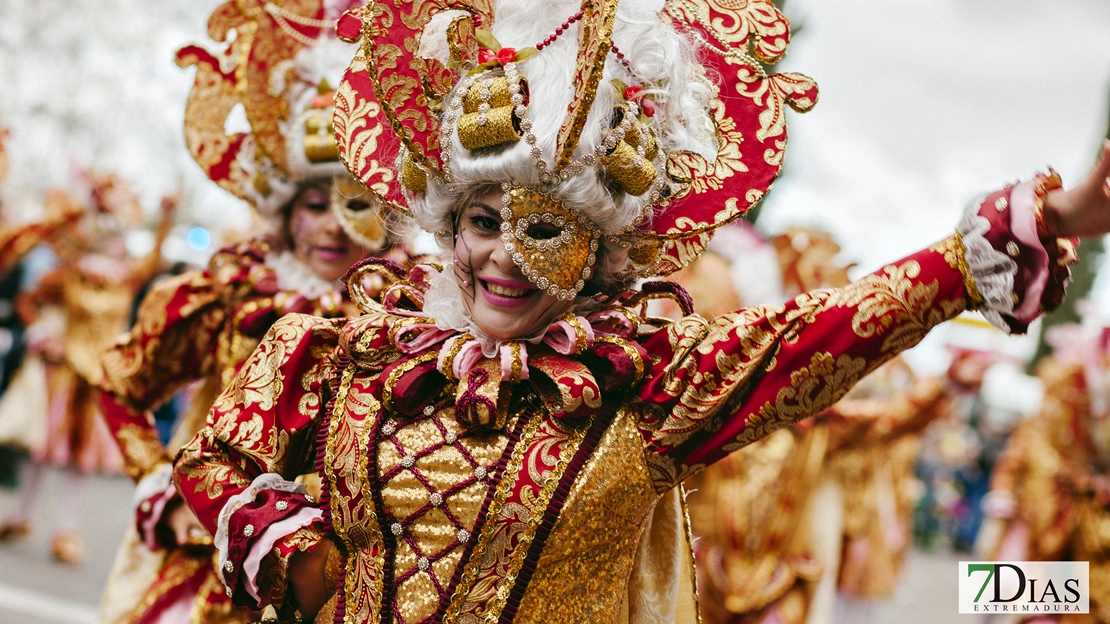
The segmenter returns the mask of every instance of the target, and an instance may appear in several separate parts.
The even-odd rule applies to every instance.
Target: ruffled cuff
[[[324,514],[315,506],[304,485],[289,481],[274,473],[267,473],[257,477],[248,488],[228,500],[219,514],[214,543],[218,551],[218,565],[227,593],[237,603],[257,609],[269,604],[272,591],[265,591],[270,585],[259,581],[259,571],[262,559],[292,534],[318,521]]]
[[[963,245],[964,262],[961,268],[972,307],[978,309],[991,324],[1009,333],[1024,333],[1031,322],[1044,313],[1052,311],[1062,302],[1066,284],[1070,277],[1069,265],[1076,261],[1077,240],[1056,237],[1046,226],[1043,217],[1044,200],[1048,192],[1061,186],[1058,175],[1051,171],[1049,176],[1038,175],[1033,181],[1021,183],[987,195],[969,206],[956,229]]]
[[[168,504],[177,494],[176,489],[172,482],[173,466],[167,463],[159,465],[140,480],[137,485],[133,497],[133,506],[136,522],[136,527],[143,542],[152,550],[157,550],[159,546],[156,535],[156,529]]]

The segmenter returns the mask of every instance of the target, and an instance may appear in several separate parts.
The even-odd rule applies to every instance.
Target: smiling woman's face
[[[502,190],[493,189],[488,192],[471,197],[460,206],[454,243],[454,272],[471,318],[486,335],[496,340],[508,340],[527,336],[546,325],[570,308],[572,302],[558,299],[536,288],[513,261],[501,238],[501,227]]]
[[[330,207],[331,181],[325,181],[308,186],[294,199],[289,216],[289,228],[295,256],[309,267],[317,276],[326,281],[335,281],[342,277],[353,264],[365,257],[367,250],[351,240],[343,230]]]

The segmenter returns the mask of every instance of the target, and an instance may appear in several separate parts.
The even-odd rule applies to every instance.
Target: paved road
[[[0,546],[0,621],[4,624],[80,624],[96,622],[96,610],[116,549],[121,541],[130,512],[131,481],[124,477],[95,477],[91,479],[81,511],[81,529],[89,554],[87,561],[74,567],[55,562],[50,553],[50,541],[53,531],[52,514],[58,505],[72,504],[72,501],[58,501],[55,496],[61,475],[49,472],[43,479],[44,487],[35,510],[34,531],[29,537]],[[15,495],[9,491],[0,491],[0,517],[6,517],[15,504]]]
[[[114,555],[128,521],[132,486],[125,477],[93,477],[83,508],[81,529],[89,551],[89,558],[84,564],[70,567],[56,562],[50,556],[51,514],[58,502],[53,498],[60,475],[50,473],[44,480],[46,487],[36,508],[36,530],[29,538],[0,546],[0,624],[91,624],[96,622],[96,609]],[[956,563],[959,558],[953,555],[913,552],[908,560],[903,581],[894,599],[875,605],[872,624],[932,624],[952,622],[978,623],[973,616],[957,616],[956,611]],[[0,517],[5,516],[14,504],[15,498],[12,492],[0,491]]]

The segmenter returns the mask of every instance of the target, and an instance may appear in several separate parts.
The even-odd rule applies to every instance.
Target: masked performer
[[[1045,384],[1045,399],[1038,414],[1020,423],[1010,438],[991,475],[991,489],[983,501],[984,521],[976,543],[977,554],[988,560],[1048,561],[1069,560],[1090,562],[1090,615],[1038,615],[1021,621],[1110,623],[1110,534],[1106,529],[1110,521],[1110,425],[1107,343],[1110,335],[1092,336],[1078,326],[1062,325],[1050,329],[1046,339],[1053,348],[1053,354],[1038,365],[1037,375]]]
[[[291,311],[336,318],[357,312],[339,279],[356,262],[372,254],[404,263],[407,255],[387,231],[387,222],[339,161],[330,124],[335,95],[328,84],[337,84],[346,66],[347,46],[336,39],[332,26],[340,11],[328,14],[318,5],[299,3],[268,14],[258,5],[227,4],[218,8],[209,25],[222,40],[227,28],[250,29],[252,40],[219,58],[194,45],[178,52],[179,63],[198,67],[186,114],[186,132],[194,157],[217,183],[251,204],[273,231],[216,253],[206,270],[189,273],[158,283],[144,299],[134,329],[103,357],[106,413],[131,477],[136,480],[136,531],[123,546],[101,606],[102,621],[123,623],[186,622],[249,622],[250,612],[232,606],[215,571],[211,536],[177,497],[170,481],[170,456],[200,429],[213,400],[234,376],[274,321]],[[164,448],[147,413],[194,380],[203,380],[169,445]],[[225,138],[224,117],[237,102],[245,108],[252,132]]]
[[[712,229],[738,217],[765,193],[781,164],[786,106],[808,109],[816,100],[813,83],[796,74],[766,74],[749,51],[774,60],[786,49],[788,27],[771,5],[698,2],[553,2],[435,3],[404,0],[349,11],[338,22],[339,36],[362,42],[338,92],[335,119],[340,151],[350,169],[389,206],[407,210],[453,257],[447,271],[419,267],[407,274],[387,263],[367,263],[351,273],[352,295],[367,314],[337,321],[289,314],[273,326],[175,463],[177,488],[215,538],[223,581],[234,601],[320,621],[693,621],[695,607],[689,551],[677,485],[726,454],[829,406],[863,376],[969,306],[981,309],[997,323],[1017,331],[1062,298],[1072,236],[1110,231],[1109,155],[1082,186],[1064,193],[1051,175],[993,193],[971,205],[958,233],[841,289],[805,293],[782,305],[750,308],[707,319],[690,313],[675,323],[643,317],[641,303],[669,292],[688,305],[672,284],[629,289],[633,277],[666,274],[699,255]],[[315,467],[327,477],[321,499],[306,497],[291,478]],[[357,287],[366,272],[397,278],[377,302],[364,297]]]
[[[41,487],[41,478],[47,463],[66,469],[60,499],[66,502],[56,506],[57,526],[51,547],[56,558],[67,563],[81,562],[85,552],[77,527],[88,472],[120,472],[122,460],[101,415],[99,392],[95,385],[101,376],[99,355],[126,326],[134,291],[158,269],[161,242],[169,230],[169,204],[157,234],[155,247],[147,257],[139,260],[128,258],[124,244],[125,231],[143,217],[138,198],[113,175],[89,175],[94,207],[79,221],[52,238],[51,244],[59,260],[59,268],[45,275],[36,289],[20,297],[17,304],[27,329],[28,348],[46,361],[46,436],[41,448],[34,449],[22,479],[15,513],[0,529],[0,538],[20,537],[30,531],[29,519]],[[49,213],[57,214],[75,213],[74,201],[62,191],[52,191],[47,199]]]

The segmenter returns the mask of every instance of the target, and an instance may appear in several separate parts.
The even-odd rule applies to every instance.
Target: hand
[[[312,621],[334,592],[334,586],[329,586],[326,572],[328,558],[335,546],[329,538],[323,538],[314,550],[306,552],[300,551],[290,557],[288,568],[289,591],[291,591],[296,602],[298,609],[307,620]]]
[[[196,546],[211,545],[212,537],[204,526],[200,523],[195,514],[188,505],[178,504],[170,514],[166,524],[173,534],[176,545],[181,546]]]
[[[1099,160],[1091,174],[1080,184],[1067,191],[1058,190],[1050,192],[1046,198],[1044,209],[1045,223],[1060,237],[1076,237],[1097,236],[1110,232],[1110,138],[1103,141]]]

